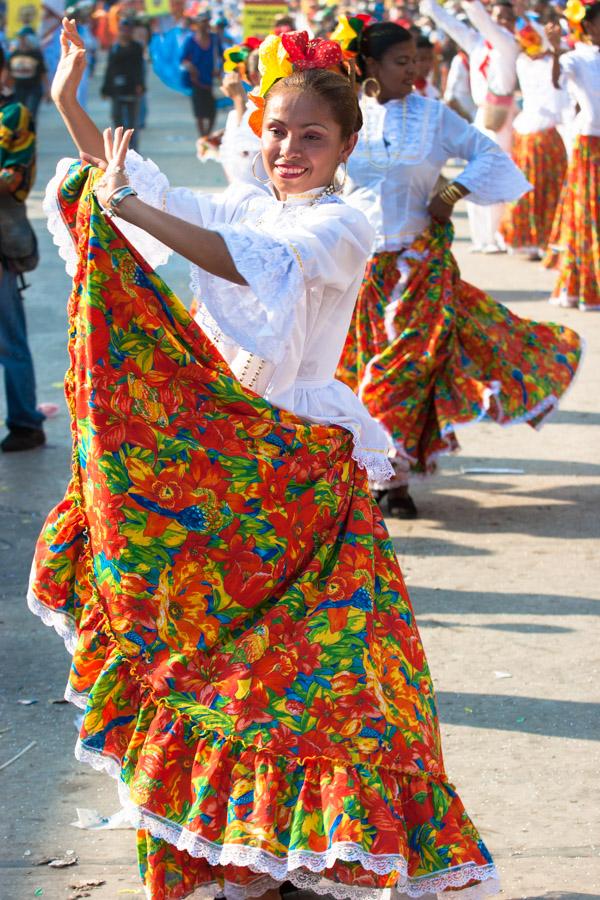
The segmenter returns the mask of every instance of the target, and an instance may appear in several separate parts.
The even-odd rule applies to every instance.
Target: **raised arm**
[[[83,41],[76,28],[75,21],[64,18],[62,23],[63,27],[60,38],[61,48],[61,56],[51,88],[51,96],[80,154],[84,154],[103,159],[104,145],[102,134],[77,100],[77,91],[86,67],[86,51]]]
[[[480,0],[464,0],[463,6],[468,17],[476,31],[495,48],[507,54],[512,54],[516,57],[518,50],[518,45],[513,35],[503,27],[496,23]]]
[[[479,36],[471,27],[460,21],[443,7],[435,0],[421,0],[420,7],[421,14],[430,18],[456,43],[469,55],[473,52],[480,40]]]

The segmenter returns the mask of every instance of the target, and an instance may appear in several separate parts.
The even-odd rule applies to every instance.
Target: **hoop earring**
[[[255,155],[252,162],[251,171],[254,178],[261,184],[268,184],[270,181],[270,177],[265,180],[260,179],[256,173],[255,169],[258,159],[261,158],[261,154],[259,150]]]
[[[382,88],[380,83],[377,78],[373,77],[368,77],[363,83],[363,90],[367,97],[372,97],[377,100],[381,93]],[[372,94],[368,92],[367,85],[372,84],[374,85],[374,89]]]
[[[343,175],[340,183],[336,183],[335,177],[338,172],[334,173],[333,184],[334,189],[335,193],[342,193],[347,181],[347,163],[345,160],[340,163],[338,167],[343,169]]]

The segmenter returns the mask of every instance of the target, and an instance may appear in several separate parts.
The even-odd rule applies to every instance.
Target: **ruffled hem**
[[[64,697],[85,711],[83,731],[88,716],[97,721],[100,709],[113,702],[120,715],[98,733],[79,739],[74,752],[77,759],[117,779],[121,804],[133,825],[197,859],[205,859],[211,867],[237,867],[265,876],[245,884],[230,884],[226,878],[228,900],[257,896],[285,881],[320,894],[330,894],[338,900],[379,900],[389,885],[350,885],[329,879],[326,874],[340,863],[357,863],[376,880],[394,874],[398,878],[391,889],[393,897],[417,898],[427,894],[461,890],[461,898],[473,900],[499,892],[498,876],[494,864],[470,862],[416,877],[409,877],[407,857],[404,853],[371,853],[354,841],[332,841],[324,852],[300,849],[280,855],[255,845],[250,832],[247,843],[211,840],[187,827],[195,819],[183,799],[180,810],[173,811],[182,821],[163,817],[139,799],[140,793],[152,798],[149,780],[163,786],[164,782],[157,769],[150,776],[139,762],[140,753],[146,753],[146,760],[178,760],[179,771],[187,770],[181,755],[182,748],[192,763],[196,778],[209,760],[202,761],[202,752],[208,750],[212,775],[220,765],[230,782],[229,803],[240,803],[240,784],[249,792],[250,765],[247,754],[269,758],[274,771],[282,762],[269,751],[243,745],[238,738],[200,730],[196,725],[185,733],[185,715],[152,698],[150,685],[141,683],[133,661],[118,656],[118,648],[109,640],[103,667],[87,693],[67,689]],[[384,767],[383,776],[401,779],[404,802],[414,802],[413,793],[443,792],[450,802],[458,802],[452,786],[443,780],[446,776],[419,772],[395,772]],[[28,606],[47,626],[53,626],[69,650],[77,645],[77,630],[74,619],[46,607],[29,587]],[[300,771],[299,787],[305,784],[309,767],[339,774],[340,767],[351,768],[358,796],[361,792],[359,766],[322,757],[304,760],[290,760]],[[126,694],[117,695],[124,682],[120,675],[121,666],[132,667],[126,680]],[[92,746],[111,733],[112,748]],[[199,896],[209,885],[196,885],[186,896]],[[180,798],[185,797],[185,783],[179,782]],[[225,748],[237,750],[239,755],[225,753]],[[270,806],[274,809],[279,805],[272,796]],[[95,707],[95,692],[101,697]],[[126,697],[131,706],[123,706]],[[238,765],[243,771],[233,772]]]

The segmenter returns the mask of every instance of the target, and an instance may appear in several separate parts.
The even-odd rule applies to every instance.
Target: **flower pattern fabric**
[[[368,264],[348,337],[336,376],[358,392],[369,412],[386,428],[400,454],[410,461],[415,472],[432,472],[438,455],[459,449],[454,428],[484,418],[507,424],[525,420],[536,426],[555,405],[573,378],[581,355],[580,336],[564,326],[521,319],[480,290],[462,280],[451,250],[453,227],[433,224],[405,251],[375,254]]]
[[[513,160],[533,186],[533,190],[527,193],[517,201],[508,205],[501,226],[500,231],[508,247],[517,251],[544,251],[549,241],[567,165],[567,158],[563,140],[554,127],[542,131],[529,134],[514,133],[512,154]]]
[[[584,310],[600,310],[600,137],[579,135],[575,138],[573,152],[568,168],[550,239],[550,247],[545,262],[548,267],[558,267],[558,275],[552,297],[563,305],[577,306]]]
[[[64,500],[49,514],[36,549],[29,600],[31,608],[64,636],[74,656],[67,695],[85,709],[76,755],[119,778],[139,831],[140,869],[151,900],[175,900],[202,886],[226,882],[242,896],[256,894],[281,880],[326,885],[340,897],[376,897],[389,886],[411,896],[465,886],[495,893],[495,871],[488,853],[445,773],[431,676],[395,553],[362,469],[352,459],[352,437],[340,428],[308,424],[244,389],[174,295],[101,213],[90,188],[100,173],[76,163],[59,190],[62,212],[78,246],[78,267],[69,304],[69,366],[65,390],[72,418],[73,472]]]

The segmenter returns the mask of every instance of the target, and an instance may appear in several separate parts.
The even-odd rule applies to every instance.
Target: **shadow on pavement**
[[[488,457],[474,457],[461,454],[445,457],[442,464],[443,470],[447,473],[460,473],[461,468],[478,467],[482,466],[504,468],[516,468],[523,469],[526,475],[554,475],[571,478],[587,475],[594,477],[600,477],[600,464],[572,461],[567,458],[554,460],[510,458],[499,457],[492,460]],[[466,480],[471,476],[464,476]]]
[[[461,621],[452,622],[429,619],[419,614],[418,619],[419,628],[428,627],[435,628],[484,629],[514,633],[531,634],[549,634],[554,635],[574,632],[577,629],[561,626],[548,625],[533,623],[480,623],[474,624]]]
[[[490,555],[492,551],[484,548],[469,547],[442,539],[422,537],[400,537],[396,536],[391,539],[396,552],[404,555],[417,556],[479,556]]]
[[[440,691],[436,695],[442,723],[477,728],[492,729],[582,740],[600,741],[600,703],[551,700],[533,697],[519,697],[494,694]]]
[[[491,591],[475,591],[434,588],[411,585],[410,590],[411,599],[419,617],[427,613],[470,614],[542,615],[581,616],[600,615],[600,599],[559,595],[525,594],[506,593]]]

